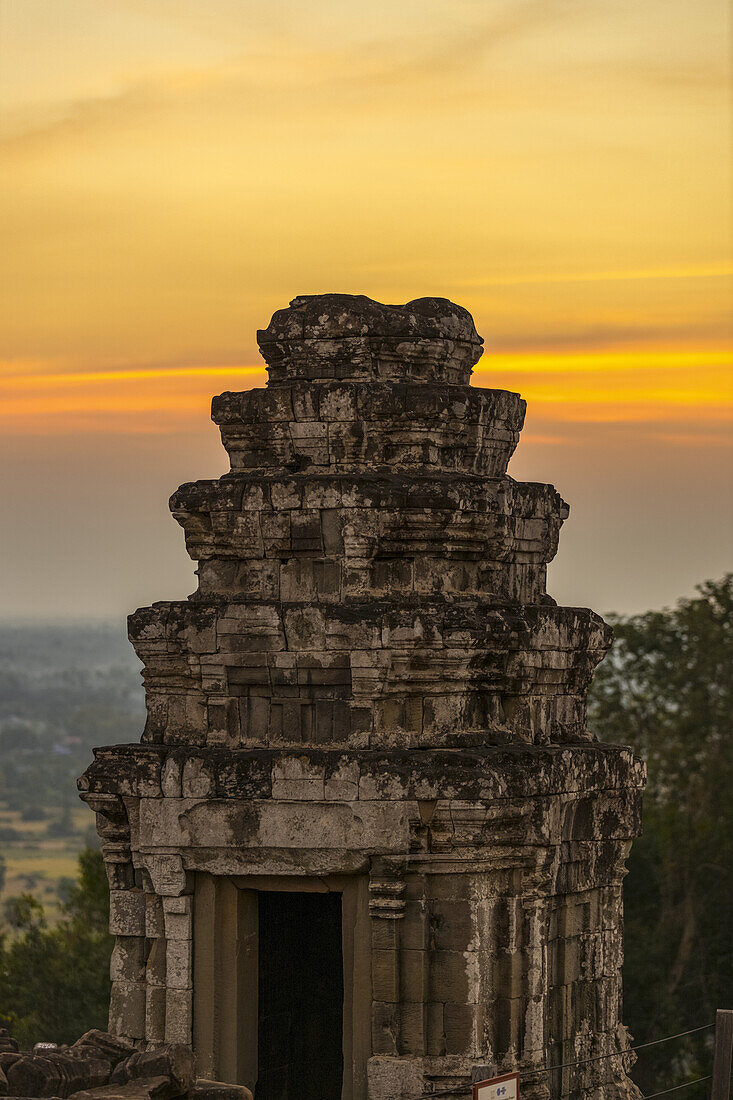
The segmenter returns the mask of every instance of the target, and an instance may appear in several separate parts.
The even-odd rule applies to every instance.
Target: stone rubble
[[[14,1052],[5,1047],[0,1054],[0,1096],[60,1100],[172,1100],[179,1098],[202,1100],[252,1100],[252,1095],[246,1088],[197,1079],[194,1070],[194,1060],[191,1047],[180,1044],[161,1044],[155,1050],[142,1051],[115,1036],[93,1028],[70,1046],[38,1045],[49,1048],[31,1053],[18,1051],[17,1044],[5,1034],[0,1039],[15,1046]]]
[[[352,1054],[344,1075],[353,1100],[407,1100],[431,1089],[465,1089],[477,1072],[521,1070],[524,1100],[630,1100],[639,1094],[629,1079],[628,1036],[620,1021],[622,945],[621,886],[631,840],[639,833],[644,768],[626,747],[596,744],[586,727],[585,696],[594,669],[611,644],[611,631],[592,610],[560,607],[546,593],[546,571],[569,508],[551,485],[517,482],[505,473],[523,424],[525,404],[516,393],[468,387],[483,344],[467,311],[441,298],[388,307],[357,295],[298,297],[257,335],[269,372],[268,388],[214,397],[212,414],[231,462],[229,474],[179,487],[169,505],[197,565],[198,589],[189,599],[140,609],[129,620],[130,638],[143,664],[148,716],[141,744],[101,748],[80,782],[81,795],[96,812],[111,887],[112,975],[111,1031],[140,1047],[197,1043],[194,929],[199,884],[210,875],[220,882],[343,881],[366,884],[357,918],[365,923],[369,996],[354,992]],[[610,1057],[549,1075],[544,1067],[600,1055]],[[204,1074],[217,1067],[199,1049]]]

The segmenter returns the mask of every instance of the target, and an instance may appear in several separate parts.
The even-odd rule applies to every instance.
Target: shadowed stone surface
[[[129,620],[130,638],[143,663],[148,717],[141,744],[99,749],[79,788],[96,811],[110,881],[115,947],[110,1029],[143,1048],[167,1041],[194,1046],[199,1074],[254,1087],[257,1075],[257,927],[251,900],[261,889],[338,890],[344,898],[344,1096],[356,1100],[408,1100],[434,1088],[464,1091],[480,1067],[521,1071],[525,1099],[625,1100],[638,1095],[628,1078],[627,1035],[620,1021],[621,883],[630,843],[639,830],[643,767],[626,748],[593,743],[585,723],[586,687],[611,641],[609,628],[589,609],[558,607],[546,592],[546,571],[569,508],[552,486],[517,482],[505,473],[523,424],[525,406],[519,395],[467,385],[482,344],[468,312],[441,298],[385,307],[362,296],[298,297],[257,335],[270,375],[267,389],[217,396],[211,408],[232,464],[228,475],[179,487],[170,504],[198,568],[198,589],[189,599],[140,609]],[[547,1067],[601,1055],[600,1060],[549,1074]]]

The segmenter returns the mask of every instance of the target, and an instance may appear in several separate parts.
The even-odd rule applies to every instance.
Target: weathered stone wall
[[[585,694],[594,668],[611,642],[606,624],[589,610],[557,607],[545,590],[545,572],[568,508],[551,486],[517,483],[505,473],[521,429],[525,404],[514,394],[468,388],[469,374],[482,349],[469,314],[444,300],[424,299],[401,308],[336,295],[297,299],[258,336],[271,375],[268,390],[216,397],[212,412],[232,461],[231,474],[181,487],[170,502],[198,568],[199,588],[187,601],[154,605],[130,616],[130,637],[144,665],[148,718],[141,745],[102,749],[81,781],[83,796],[97,812],[112,889],[113,970],[112,1031],[140,1044],[194,1041],[197,998],[193,957],[197,875],[254,889],[288,879],[357,884],[350,919],[372,931],[343,965],[369,977],[346,982],[353,1001],[343,1096],[387,1100],[417,1096],[431,1088],[464,1088],[481,1068],[521,1069],[523,1096],[616,1100],[637,1095],[625,1074],[626,1033],[620,1023],[621,885],[629,844],[638,831],[643,770],[626,749],[593,744],[585,725]],[[617,1055],[550,1075],[546,1067],[600,1054]]]

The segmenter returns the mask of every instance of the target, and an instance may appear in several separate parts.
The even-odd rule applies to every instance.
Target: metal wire
[[[703,1031],[714,1027],[715,1023],[709,1023],[679,1033],[630,1047],[625,1050],[590,1057],[571,1062],[549,1067],[529,1068],[526,1072],[528,1076],[536,1074],[549,1073],[572,1067],[615,1057],[622,1057],[627,1054]],[[429,1100],[433,1098],[449,1096],[468,1091],[472,1089],[472,1085],[457,1086],[451,1089],[441,1090],[422,1094],[417,1100]],[[709,1079],[709,1076],[699,1078],[694,1081],[684,1083],[673,1088],[652,1094],[643,1098],[643,1100],[650,1100],[654,1097],[662,1096],[669,1092],[684,1088],[695,1083]]]
[[[701,1031],[715,1027],[714,1023],[710,1023],[686,1031],[662,1038],[633,1046],[621,1051],[594,1056],[556,1066],[539,1068],[535,1071],[530,1070],[526,1072],[550,1072],[588,1063],[615,1057],[622,1057],[626,1054],[640,1050],[676,1039]]]
[[[683,1089],[700,1082],[706,1081],[711,1079],[712,1075],[705,1075],[697,1078],[691,1081],[680,1084],[667,1089],[644,1096],[641,1100],[652,1100],[657,1097],[665,1096],[672,1092],[673,1092]]]
[[[433,1097],[453,1096],[457,1093],[464,1092],[474,1087],[471,1085],[460,1086],[460,1085],[451,1089],[435,1091],[435,1092],[421,1094],[418,1100],[432,1100]]]
[[[699,1026],[684,1032],[678,1033],[674,1035],[640,1044],[634,1046],[628,1049],[635,1051],[685,1036],[715,1027],[715,1023],[713,1022],[708,1024]]]

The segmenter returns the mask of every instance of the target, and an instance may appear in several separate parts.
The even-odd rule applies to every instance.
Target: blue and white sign
[[[519,1073],[511,1073],[473,1084],[473,1100],[519,1100]]]

